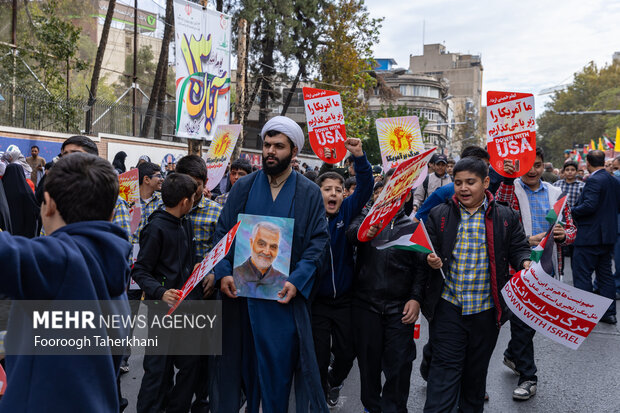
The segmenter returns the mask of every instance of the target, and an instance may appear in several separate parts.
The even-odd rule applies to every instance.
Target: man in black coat
[[[575,287],[587,291],[592,292],[592,273],[596,272],[597,281],[601,295],[611,299],[612,303],[602,318],[602,323],[617,324],[614,281],[611,269],[611,257],[617,237],[618,219],[618,214],[620,210],[620,182],[611,175],[604,169],[605,155],[602,150],[589,151],[585,158],[590,175],[576,204],[572,209],[572,213],[577,225],[577,235],[574,245],[574,253],[572,259],[573,282]]]

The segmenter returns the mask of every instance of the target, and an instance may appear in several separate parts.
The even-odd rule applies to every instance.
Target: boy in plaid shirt
[[[525,235],[517,213],[507,206],[496,203],[488,188],[490,182],[487,165],[479,158],[465,157],[456,164],[454,170],[455,197],[433,209],[426,222],[428,235],[437,253],[427,255],[427,263],[434,271],[428,278],[422,305],[422,312],[429,321],[431,346],[433,352],[430,361],[425,412],[444,412],[457,410],[467,412],[478,412],[483,410],[488,365],[497,340],[500,325],[508,319],[508,310],[500,292],[510,278],[509,265],[521,269],[529,266],[530,253]]]
[[[537,148],[535,162],[531,169],[519,179],[504,178],[496,194],[496,200],[507,204],[520,213],[522,223],[531,248],[535,247],[542,241],[549,227],[546,217],[547,213],[561,196],[563,192],[559,188],[541,180],[544,169],[544,153],[541,148]],[[527,400],[537,393],[537,370],[534,359],[533,337],[536,332],[515,316],[511,316],[511,339],[504,354],[504,364],[519,375],[518,387],[513,391],[513,398],[519,400]],[[561,247],[574,243],[576,235],[576,229],[570,211],[570,207],[567,202],[563,211],[566,226],[556,225],[553,232],[555,242],[554,249],[554,270],[556,274],[562,274]],[[504,171],[510,174],[514,173],[514,166],[511,160],[504,160]]]

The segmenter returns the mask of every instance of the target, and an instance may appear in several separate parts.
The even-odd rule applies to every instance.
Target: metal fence
[[[53,96],[43,92],[26,91],[16,87],[14,94],[11,87],[0,87],[0,124],[2,125],[54,132],[81,133],[85,131],[86,113],[88,109],[87,99],[69,99]],[[129,94],[123,100],[116,102],[98,99],[92,109],[93,124],[92,129],[93,134],[105,133],[132,136],[132,119],[133,107],[126,103],[131,99]],[[174,105],[167,103],[163,113],[155,113],[151,128],[155,126],[155,120],[159,117],[163,118],[162,131],[163,136],[174,136],[175,122],[175,110]],[[141,126],[147,109],[146,105],[136,106],[136,134],[139,135]]]

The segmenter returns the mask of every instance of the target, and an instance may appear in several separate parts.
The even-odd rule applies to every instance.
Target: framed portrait
[[[246,214],[239,214],[240,225],[236,239],[233,275],[238,296],[263,299],[278,300],[278,292],[282,289],[290,274],[291,249],[294,229],[294,219]]]

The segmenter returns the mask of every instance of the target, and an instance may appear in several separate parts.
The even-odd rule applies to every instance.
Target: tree
[[[365,97],[377,83],[372,71],[372,46],[379,41],[379,30],[383,19],[371,18],[363,0],[338,0],[325,7],[325,32],[322,38],[322,46],[319,56],[319,66],[320,80],[319,85],[324,84],[327,89],[337,87],[341,95],[348,136],[363,138],[368,130],[368,106]]]
[[[173,0],[166,0],[166,12],[164,33],[159,58],[151,91],[148,106],[141,130],[140,136],[147,137],[149,133],[154,110],[157,105],[159,113],[159,106],[163,107],[163,102],[166,90],[166,86],[168,62],[169,48],[172,35],[172,28],[174,23]],[[158,120],[162,116],[161,111]],[[162,94],[160,90],[164,90]],[[159,103],[161,100],[161,105]]]
[[[105,51],[114,11],[116,0],[109,0],[108,7],[102,30],[100,42],[98,47],[91,79],[91,85],[89,91],[88,110],[86,116],[86,133],[88,134],[92,133],[92,107],[96,101],[98,84]]]
[[[544,149],[547,157],[553,162],[559,163],[563,162],[563,150],[568,149],[573,149],[575,145],[588,143],[592,138],[598,143],[598,138],[604,135],[615,136],[616,127],[620,125],[620,115],[615,116],[605,115],[561,115],[557,112],[574,111],[614,110],[620,109],[620,62],[615,62],[600,69],[592,62],[574,75],[573,83],[564,90],[555,93],[549,103],[545,106],[547,110],[540,115],[537,121],[538,125],[538,145]]]

